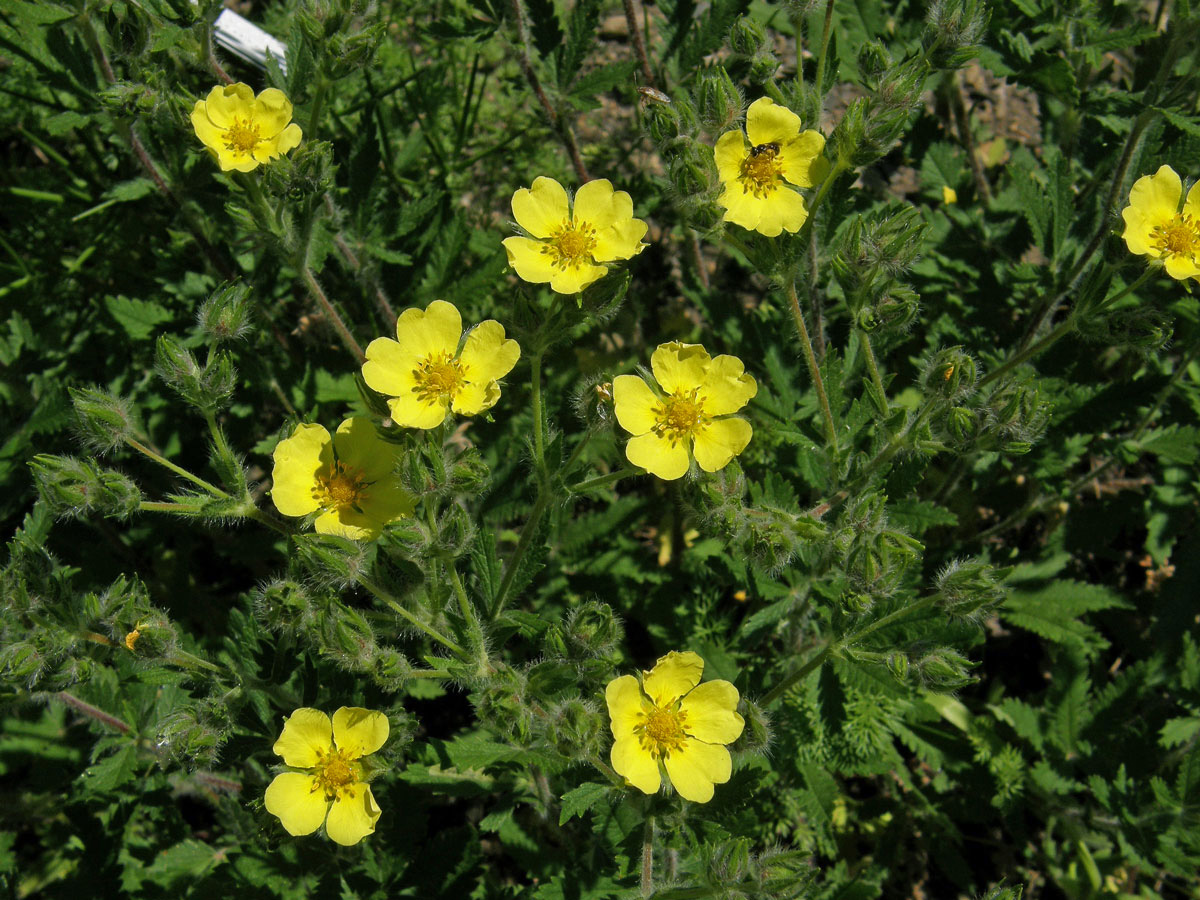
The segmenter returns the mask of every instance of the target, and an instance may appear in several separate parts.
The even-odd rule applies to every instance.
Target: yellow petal
[[[1168,275],[1178,280],[1200,276],[1200,268],[1193,258],[1179,254],[1171,254],[1165,257],[1164,265]]]
[[[691,651],[678,652],[672,651],[658,659],[652,670],[643,672],[643,689],[652,702],[660,708],[667,707],[684,696],[699,684],[704,666],[703,658]]]
[[[718,140],[714,149],[714,157],[721,182],[734,183],[740,178],[742,164],[748,153],[743,135],[740,130],[725,132]]]
[[[403,427],[416,428],[428,430],[436,427],[444,421],[449,411],[450,401],[446,396],[436,396],[426,400],[421,399],[414,393],[407,393],[390,400],[388,404],[392,420]]]
[[[637,679],[631,675],[623,675],[609,682],[605,693],[607,706],[610,717],[610,725],[613,736],[619,741],[624,739],[635,740],[634,729],[642,721],[644,706],[643,697]]]
[[[249,172],[255,170],[260,164],[253,154],[223,148],[217,152],[219,167],[224,171],[230,171]]]
[[[543,176],[535,179],[531,188],[522,188],[515,192],[512,199],[512,206],[514,217],[519,225],[530,235],[544,239],[570,219],[567,192],[556,180]]]
[[[596,243],[592,254],[594,259],[601,262],[628,259],[641,253],[648,245],[642,241],[648,231],[648,224],[644,221],[631,216],[596,234]]]
[[[370,485],[359,501],[359,506],[366,520],[380,526],[384,526],[394,521],[412,516],[415,508],[415,500],[394,476],[386,480]]]
[[[382,524],[371,520],[361,512],[351,507],[336,507],[325,511],[314,520],[314,528],[317,533],[331,535],[357,541],[368,541],[378,539],[382,530]]]
[[[622,375],[613,380],[613,399],[616,417],[620,425],[631,434],[640,435],[649,432],[657,423],[656,408],[660,402],[642,378],[632,375]]]
[[[800,187],[811,187],[822,182],[828,173],[829,164],[823,155],[825,139],[821,133],[809,129],[783,146],[777,158],[781,165],[781,174],[784,179]]]
[[[711,360],[702,345],[677,342],[670,342],[658,346],[652,356],[651,365],[655,379],[665,393],[670,394],[680,390],[686,392],[700,387]]]
[[[286,772],[277,775],[268,787],[264,796],[264,804],[268,812],[278,817],[285,830],[294,837],[310,834],[317,830],[325,819],[329,804],[313,776],[304,773]]]
[[[730,744],[740,736],[744,727],[744,719],[735,711],[739,700],[739,693],[732,683],[722,680],[715,680],[699,685],[684,697],[679,709],[686,714],[685,729],[688,735],[706,743],[719,744]]]
[[[338,460],[359,471],[364,481],[374,483],[391,477],[395,469],[399,451],[397,447],[384,441],[379,435],[371,419],[360,415],[343,420],[333,437],[334,452]]]
[[[208,115],[205,101],[197,100],[193,108],[190,117],[195,133],[205,146],[217,151],[224,147],[224,130],[213,123]]]
[[[718,198],[718,204],[725,208],[724,220],[749,230],[757,230],[762,214],[764,201],[745,188],[741,182],[731,181],[726,183],[724,189]]]
[[[496,382],[465,384],[455,393],[451,407],[455,413],[466,416],[476,416],[492,408],[499,400],[501,392]]]
[[[1130,192],[1130,205],[1141,211],[1147,220],[1157,225],[1173,219],[1178,210],[1182,187],[1178,174],[1168,165],[1163,165],[1154,175],[1140,177],[1133,185]]]
[[[705,413],[710,416],[727,415],[738,411],[757,394],[757,385],[752,376],[745,374],[742,361],[736,357],[728,355],[719,355],[713,359],[707,368],[699,395],[703,399],[702,407]]]
[[[280,134],[291,121],[293,110],[292,104],[283,92],[275,88],[269,88],[262,91],[255,100],[253,115],[254,124],[259,126],[259,133],[263,139],[273,138]]]
[[[796,137],[801,127],[800,117],[790,110],[776,104],[769,97],[763,97],[753,103],[747,111],[746,130],[751,146],[757,146],[769,143],[782,145]]]
[[[302,139],[302,130],[298,124],[292,123],[285,128],[276,138],[276,149],[278,153],[285,154],[299,145]]]
[[[332,727],[329,717],[322,711],[310,708],[298,708],[286,720],[280,737],[273,746],[273,752],[282,757],[287,765],[298,768],[310,768],[318,765],[321,753],[329,752],[332,742]]]
[[[260,163],[267,163],[292,149],[299,144],[301,136],[300,127],[292,123],[279,134],[256,143],[252,151],[254,159]]]
[[[631,737],[615,741],[610,752],[610,759],[613,769],[635,787],[647,794],[652,794],[658,791],[661,783],[661,778],[657,762],[649,752],[643,748],[637,739]]]
[[[279,512],[288,516],[304,516],[319,509],[319,504],[313,493],[318,474],[329,471],[333,463],[333,450],[331,437],[326,429],[320,425],[302,424],[296,427],[291,436],[278,444],[273,452],[274,466],[272,473],[273,486],[271,492],[272,499]]]
[[[485,320],[469,332],[459,359],[464,368],[465,381],[477,384],[489,384],[506,376],[520,359],[520,349],[516,340],[506,339],[504,326],[494,320]]]
[[[715,420],[696,429],[693,433],[693,452],[697,462],[704,471],[715,472],[725,467],[733,457],[741,453],[748,444],[752,436],[752,427],[746,420],[735,417]]]
[[[644,469],[663,480],[675,480],[687,473],[690,463],[687,448],[683,442],[673,444],[666,438],[651,432],[630,439],[626,446],[626,455],[631,463]]]
[[[416,384],[413,374],[421,360],[411,352],[406,352],[397,341],[386,338],[377,338],[368,345],[366,352],[366,361],[362,367],[363,377],[369,387],[378,392],[390,396],[400,396],[411,392]]]
[[[604,276],[607,272],[607,268],[603,266],[584,263],[579,265],[555,270],[550,286],[553,291],[564,294],[575,294]]]
[[[731,756],[724,746],[710,744],[687,738],[678,750],[671,753],[665,760],[665,765],[672,784],[680,796],[692,802],[703,803],[712,799],[715,783],[725,783],[730,779],[732,770]]]
[[[600,178],[586,183],[579,188],[575,195],[572,222],[576,227],[586,223],[599,231],[610,227],[619,221],[632,217],[632,202],[629,194],[625,192],[615,192],[609,179]]]
[[[1200,222],[1200,180],[1192,185],[1188,193],[1183,209],[1184,214],[1191,217],[1195,222]]]
[[[524,237],[516,236],[504,239],[502,243],[505,249],[509,266],[515,270],[520,278],[528,282],[537,284],[551,282],[555,273],[550,254],[543,252],[545,246],[542,242]]]
[[[356,707],[340,707],[334,714],[332,723],[334,744],[350,758],[354,759],[374,753],[382,747],[389,735],[389,723],[387,718],[382,712]]]
[[[231,85],[213,87],[205,101],[207,115],[214,125],[223,129],[231,125],[235,117],[249,120],[254,110],[254,94],[251,87],[243,83],[236,83]]]
[[[1141,209],[1128,205],[1122,212],[1122,217],[1125,223],[1125,229],[1122,236],[1132,254],[1158,256],[1159,252],[1153,245],[1154,229],[1158,222],[1149,219]]]
[[[424,311],[416,308],[406,309],[399,317],[397,323],[397,340],[405,356],[417,361],[422,360],[431,355],[442,354],[455,355],[462,332],[461,317],[456,307],[446,301],[433,300]]]
[[[803,199],[800,194],[789,188],[780,186],[760,200],[759,220],[755,230],[764,235],[772,237],[778,236],[783,230],[793,234],[800,229],[808,215]]]
[[[330,839],[343,846],[353,845],[374,832],[376,823],[381,813],[375,801],[369,785],[360,783],[345,787],[343,793],[332,802],[326,823],[326,832]]]

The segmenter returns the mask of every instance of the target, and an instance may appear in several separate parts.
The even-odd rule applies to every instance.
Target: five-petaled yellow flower
[[[357,540],[367,540],[377,538],[386,524],[411,514],[414,508],[413,498],[403,489],[393,474],[397,461],[397,448],[379,437],[372,422],[363,416],[344,420],[333,436],[321,425],[299,424],[290,437],[280,442],[274,450],[273,486],[271,496],[278,510],[286,516],[304,516],[320,511],[314,525],[317,531]]]
[[[435,428],[443,422],[449,410],[468,416],[477,415],[493,407],[501,396],[497,380],[508,374],[519,359],[520,349],[516,341],[505,338],[504,327],[494,320],[484,321],[469,332],[461,349],[462,323],[458,309],[448,302],[435,299],[424,311],[414,308],[406,309],[397,320],[397,340],[377,338],[368,346],[362,372],[365,381],[372,389],[391,398],[388,402],[393,421],[402,426],[425,429]]]
[[[302,136],[301,127],[291,121],[293,106],[280,89],[268,88],[255,97],[251,87],[242,82],[230,85],[213,87],[205,100],[197,101],[191,114],[191,120],[196,134],[217,160],[223,171],[235,170],[249,172],[298,146]]]
[[[281,735],[272,748],[292,770],[277,775],[268,787],[264,797],[266,809],[281,820],[283,826],[293,837],[311,834],[324,823],[327,835],[337,844],[352,845],[373,832],[381,812],[364,777],[363,758],[381,748],[388,738],[389,722],[381,712],[343,706],[335,712],[332,720],[322,711],[310,708],[298,708],[286,721]]]
[[[1164,165],[1153,175],[1140,177],[1132,186],[1129,205],[1121,212],[1126,225],[1123,237],[1130,252],[1162,261],[1168,275],[1176,279],[1200,278],[1200,182],[1192,186],[1180,211],[1182,184],[1179,176],[1169,165]]]
[[[801,131],[801,120],[796,114],[765,97],[754,102],[747,111],[745,137],[740,129],[722,134],[715,147],[715,160],[724,190],[717,201],[726,209],[724,220],[768,236],[777,236],[783,231],[796,232],[806,220],[808,214],[802,196],[788,185],[811,187],[823,180],[830,168],[823,154],[825,140],[822,134],[813,130]]]
[[[613,380],[613,395],[616,418],[622,427],[634,435],[625,448],[629,461],[666,480],[678,479],[688,471],[690,463],[689,449],[703,470],[715,473],[746,448],[753,433],[749,422],[731,415],[746,405],[757,393],[757,385],[738,358],[724,354],[712,359],[701,345],[675,342],[659,345],[651,359],[652,373],[662,392],[657,395],[641,377],[626,374]]]
[[[517,223],[529,236],[514,236],[503,240],[509,263],[521,278],[532,283],[548,283],[555,292],[567,294],[577,293],[606,274],[607,268],[603,263],[632,258],[643,250],[647,224],[633,217],[633,205],[629,193],[615,190],[607,178],[587,182],[576,191],[572,208],[565,189],[555,180],[544,176],[535,179],[531,188],[517,190],[512,199],[512,210]]]
[[[646,794],[657,792],[661,782],[660,762],[679,796],[694,802],[707,802],[712,798],[715,784],[728,782],[733,767],[727,746],[741,736],[745,720],[735,711],[739,701],[739,691],[728,681],[716,680],[700,684],[704,662],[695,652],[671,652],[659,659],[651,671],[643,672],[641,686],[633,675],[620,676],[607,685],[606,697],[614,740],[610,756],[613,769]]]

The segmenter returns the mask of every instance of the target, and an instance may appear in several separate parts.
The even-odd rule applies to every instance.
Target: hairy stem
[[[205,490],[215,496],[224,499],[228,499],[230,495],[221,489],[177,465],[134,438],[126,437],[124,440],[126,444],[162,466]]]
[[[465,661],[471,661],[470,654],[455,642],[415,616],[387,592],[368,578],[361,576],[357,579],[359,584],[412,625]]]
[[[633,0],[624,0],[624,11],[632,44],[640,65],[645,85],[652,87],[654,83],[654,77],[650,65],[645,44],[638,26],[636,11]]]
[[[494,601],[489,617],[494,620],[503,609],[520,565],[530,546],[549,503],[548,491],[539,484],[537,500],[520,534],[517,547],[509,561]]]
[[[645,820],[644,826],[640,885],[642,898],[650,898],[653,893],[653,856],[654,834],[654,819],[652,815],[648,815]]]
[[[785,282],[787,295],[813,383],[817,392],[827,434],[828,445],[836,452],[837,447],[836,427],[823,381],[798,298],[793,277],[789,276]]]
[[[302,269],[302,276],[311,295],[319,304],[341,339],[343,344],[360,365],[366,360],[365,353],[350,332],[345,322],[336,310],[321,287],[311,269],[306,264]]]

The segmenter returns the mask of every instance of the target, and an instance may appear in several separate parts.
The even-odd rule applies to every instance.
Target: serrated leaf
[[[561,799],[561,809],[559,821],[559,826],[563,825],[572,818],[576,816],[582,817],[584,813],[591,809],[598,801],[608,793],[609,789],[608,785],[597,783],[586,783],[564,794]]]
[[[103,299],[108,312],[133,340],[146,340],[158,331],[158,326],[172,319],[172,314],[157,303],[120,296],[108,296]]]
[[[1169,749],[1185,743],[1194,738],[1200,731],[1200,717],[1176,717],[1167,721],[1160,730],[1159,741],[1160,746]]]
[[[104,758],[84,771],[82,781],[85,789],[92,792],[106,792],[111,791],[125,783],[133,777],[137,764],[137,749],[131,745],[124,745],[113,754]]]
[[[1167,461],[1184,465],[1193,465],[1200,457],[1200,428],[1193,426],[1172,426],[1165,428],[1155,429],[1139,442],[1141,448]]]
[[[889,520],[907,529],[915,535],[919,536],[933,527],[954,526],[958,524],[958,517],[949,510],[930,502],[912,499],[896,501],[887,505]]]
[[[146,869],[146,878],[164,887],[172,887],[182,880],[200,878],[228,860],[228,848],[215,848],[198,840],[188,839],[163,851],[156,856],[153,863]]]

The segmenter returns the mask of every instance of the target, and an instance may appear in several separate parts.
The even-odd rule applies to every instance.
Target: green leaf
[[[585,783],[563,795],[561,799],[561,809],[559,821],[559,826],[563,825],[573,817],[582,815],[593,807],[596,802],[608,793],[609,789],[608,785],[597,783]]]
[[[1149,452],[1168,462],[1184,465],[1193,465],[1200,457],[1200,428],[1193,426],[1172,426],[1153,430],[1139,442],[1141,449]]]
[[[111,791],[125,783],[133,777],[137,764],[137,749],[131,745],[124,745],[115,753],[104,758],[99,762],[89,767],[82,775],[83,785],[87,791],[100,793]]]
[[[120,296],[108,296],[103,299],[109,313],[133,340],[146,340],[156,333],[158,326],[172,319],[172,314],[157,303]]]
[[[1160,746],[1168,749],[1185,743],[1193,739],[1200,731],[1200,717],[1189,717],[1174,717],[1165,723],[1160,731],[1159,742]]]
[[[146,878],[168,889],[184,879],[197,879],[204,876],[228,859],[229,848],[215,848],[198,840],[188,839],[159,853],[146,871]]]
[[[888,516],[890,521],[907,529],[918,537],[931,528],[958,525],[958,518],[954,513],[931,502],[912,499],[893,502],[888,505]]]

